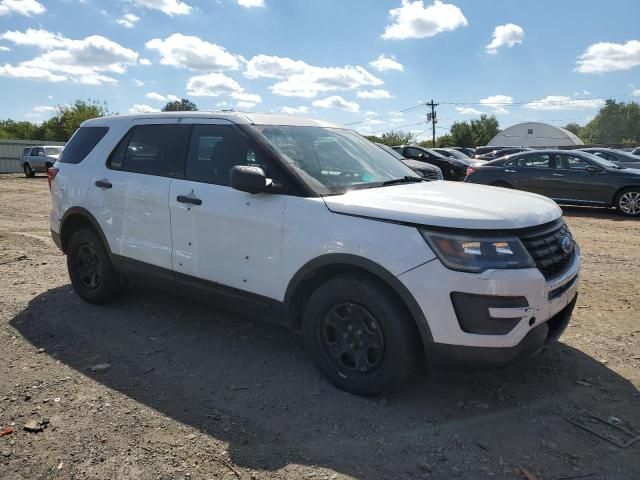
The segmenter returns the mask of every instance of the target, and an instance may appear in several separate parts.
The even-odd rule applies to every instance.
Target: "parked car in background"
[[[454,158],[464,160],[470,160],[470,157],[464,153],[452,148],[435,148],[431,149],[442,155],[450,158]]]
[[[532,149],[525,147],[506,147],[504,148],[498,148],[484,154],[480,155],[476,155],[474,158],[477,160],[482,160],[489,161],[493,160],[509,155],[525,151],[529,151]]]
[[[469,168],[465,182],[483,184],[522,190],[547,196],[562,204],[614,207],[627,216],[640,216],[640,170],[626,168],[597,156],[583,151],[553,150],[540,150],[507,156],[480,166]]]
[[[638,156],[640,156],[640,147],[637,147],[631,151],[632,154]]]
[[[616,149],[606,148],[586,148],[580,150],[591,153],[605,159],[624,167],[640,169],[640,157],[628,152]]]
[[[21,162],[25,176],[28,177],[33,177],[37,173],[46,173],[48,168],[52,166],[58,158],[63,150],[62,146],[45,146],[40,146],[28,147],[24,149],[21,158]]]
[[[475,148],[474,154],[474,158],[478,156],[485,155],[483,154],[489,153],[497,149],[504,148],[508,148],[510,147],[489,146],[480,146]]]
[[[475,154],[475,149],[470,147],[450,147],[461,152],[468,156],[469,158],[473,158]]]
[[[432,149],[415,146],[395,146],[393,149],[407,159],[434,165],[441,169],[443,176],[445,180],[461,181],[465,178],[467,167],[476,163],[472,160],[463,160],[444,156]]]
[[[427,163],[414,160],[410,160],[405,158],[392,148],[384,144],[376,143],[379,146],[384,150],[416,172],[420,176],[429,181],[439,180],[443,180],[443,175],[441,170],[439,167]]]
[[[83,123],[49,173],[52,202],[50,225],[54,242],[66,255],[68,271],[75,292],[88,303],[104,304],[121,296],[127,279],[162,285],[168,290],[241,310],[301,332],[318,369],[336,386],[359,395],[374,395],[399,389],[423,359],[433,368],[448,368],[456,362],[464,369],[505,366],[537,354],[560,336],[568,324],[576,302],[581,256],[556,204],[547,198],[509,190],[447,182],[425,182],[410,169],[358,134],[323,122],[284,115],[193,112],[95,118]]]

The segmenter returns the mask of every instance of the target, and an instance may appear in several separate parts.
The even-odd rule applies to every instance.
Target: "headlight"
[[[489,269],[504,269],[531,268],[537,266],[518,238],[514,237],[489,237],[458,235],[419,229],[422,235],[444,265],[449,269],[467,272],[479,273]]]

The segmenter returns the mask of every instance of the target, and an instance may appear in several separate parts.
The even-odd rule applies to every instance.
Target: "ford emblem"
[[[561,243],[561,247],[563,251],[566,255],[570,254],[573,250],[574,246],[574,243],[572,239],[569,235],[566,235],[562,237]]]

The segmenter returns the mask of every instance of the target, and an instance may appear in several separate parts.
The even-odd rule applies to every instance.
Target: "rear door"
[[[44,149],[41,147],[37,147],[31,149],[29,160],[30,165],[34,169],[43,169],[45,164],[45,160]]]
[[[281,268],[283,233],[283,219],[287,195],[272,193],[251,194],[233,189],[230,185],[230,171],[236,165],[261,166],[268,177],[279,183],[279,174],[248,136],[227,120],[194,120],[189,145],[184,179],[176,179],[171,183],[169,199],[173,244],[173,265],[178,279],[189,281],[202,280],[276,299],[280,290],[277,281]]]
[[[172,266],[172,250],[171,225],[168,202],[170,185],[173,177],[182,176],[190,126],[179,125],[176,119],[158,119],[133,121],[128,127],[128,131],[107,160],[96,167],[88,195],[88,203],[92,212],[99,222],[109,242],[112,252],[128,259],[163,268],[170,274]]]
[[[549,154],[543,153],[533,153],[524,155],[516,158],[507,163],[504,170],[505,178],[514,188],[553,197],[555,193],[551,182],[553,171],[550,164],[551,160]]]

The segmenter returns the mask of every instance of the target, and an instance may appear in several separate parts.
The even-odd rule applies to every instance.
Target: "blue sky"
[[[0,90],[3,99],[0,117],[41,121],[49,117],[54,106],[88,98],[107,102],[110,110],[121,114],[159,109],[169,98],[188,97],[203,110],[230,109],[299,113],[353,126],[364,133],[378,133],[395,127],[420,132],[428,129],[423,106],[399,114],[390,114],[432,99],[440,103],[438,133],[443,135],[453,121],[477,117],[480,112],[495,113],[503,127],[525,120],[538,120],[563,125],[571,121],[586,123],[606,98],[640,101],[640,3],[636,0],[532,0],[388,0],[0,0]]]

